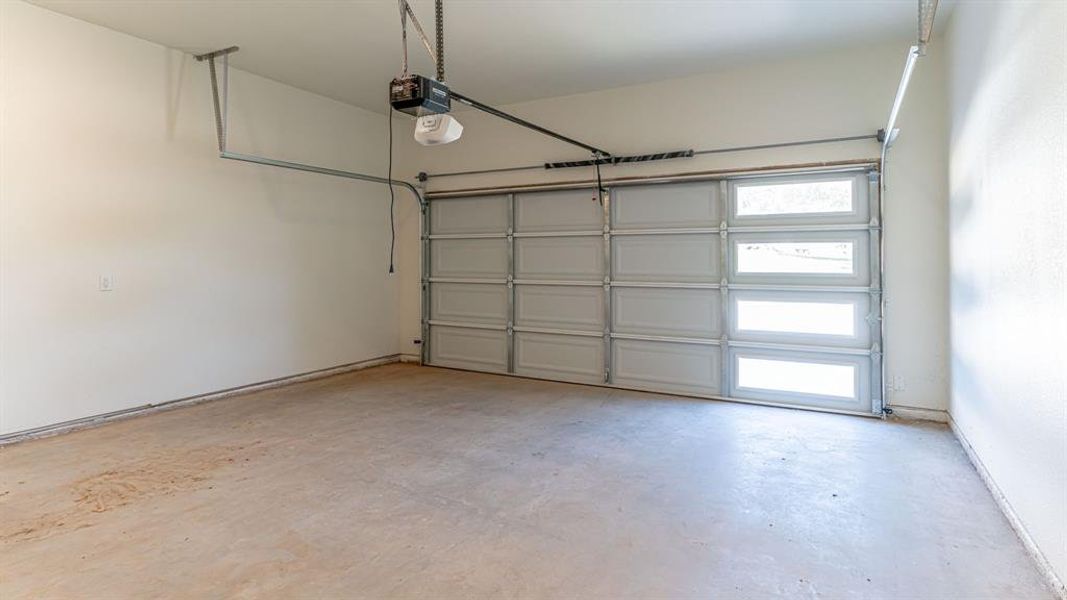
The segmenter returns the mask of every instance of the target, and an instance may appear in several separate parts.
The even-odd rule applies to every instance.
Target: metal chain
[[[445,82],[445,61],[444,38],[444,29],[443,0],[435,0],[436,34],[436,59],[437,77],[438,81]]]
[[[402,63],[402,70],[401,77],[406,77],[409,70],[407,44],[407,34],[406,30],[407,22],[407,0],[398,0],[401,21],[403,54]]]

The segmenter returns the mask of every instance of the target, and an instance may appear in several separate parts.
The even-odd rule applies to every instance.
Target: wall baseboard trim
[[[1057,575],[1052,566],[1032,538],[1008,500],[1000,489],[963,433],[949,414],[948,425],[998,506],[1023,544],[1026,551],[1035,562],[1039,572],[1045,578],[1047,586],[1062,600],[1067,600],[1067,586]]]
[[[73,432],[79,430],[96,427],[108,423],[154,413],[271,389],[393,363],[401,362],[419,362],[417,355],[414,361],[404,360],[411,355],[394,354],[326,368],[198,395],[101,414],[53,424],[31,429],[0,435],[0,446]]]
[[[399,359],[399,362],[408,363],[421,364],[422,360],[420,355],[416,354],[402,354],[404,353],[398,355]]]
[[[948,411],[932,409],[891,405],[889,406],[893,411],[892,418],[899,419],[932,421],[942,423],[949,423],[949,418]]]

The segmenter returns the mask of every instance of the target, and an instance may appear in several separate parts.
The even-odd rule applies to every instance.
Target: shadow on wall
[[[1062,508],[1067,485],[1067,449],[1064,412],[1067,383],[1062,363],[1062,344],[1067,332],[1067,203],[1063,202],[1067,187],[1067,66],[1064,37],[1067,9],[1060,2],[996,3],[958,5],[949,34],[949,49],[952,54],[949,233],[950,241],[951,415],[1010,507],[1008,512],[1062,580],[1067,573],[1067,525]]]
[[[291,356],[293,363],[307,362],[305,370],[336,366],[337,359],[305,359],[341,353],[364,337],[375,338],[378,325],[355,316],[363,306],[373,307],[386,286],[393,285],[387,275],[389,260],[389,196],[385,186],[219,158],[208,66],[181,52],[165,49],[166,132],[168,143],[184,145],[205,168],[218,174],[217,185],[200,189],[189,201],[169,209],[183,211],[196,222],[196,230],[175,232],[188,237],[181,242],[191,247],[187,257],[198,271],[214,271],[217,277],[247,281],[263,300],[289,316],[274,319],[269,327],[242,328],[233,332],[255,344],[272,345]],[[382,147],[378,130],[361,131],[374,123],[357,109],[315,96],[322,110],[319,114],[276,93],[274,83],[236,69],[230,69],[227,147],[234,151],[317,164],[350,158],[354,162]],[[230,249],[225,256],[209,255],[197,249],[199,236],[213,240],[226,239]],[[254,299],[230,297],[217,299],[239,313],[256,307],[241,305]],[[328,326],[314,313],[348,316]],[[397,192],[397,203],[410,201],[410,195]],[[259,192],[251,194],[240,192],[249,185]],[[323,164],[340,169],[347,165]]]
[[[164,74],[165,80],[167,104],[165,116],[165,123],[166,139],[171,142],[175,139],[178,120],[181,108],[181,101],[184,87],[186,70],[188,66],[190,58],[186,53],[170,49],[165,49],[166,58],[165,62],[166,70]]]

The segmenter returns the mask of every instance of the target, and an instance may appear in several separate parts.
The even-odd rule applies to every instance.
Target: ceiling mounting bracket
[[[407,42],[406,26],[409,18],[419,38],[434,64],[438,75],[438,80],[443,80],[443,67],[437,52],[424,31],[413,10],[407,0],[398,0],[400,7],[403,50],[403,75],[407,75],[408,71]],[[436,10],[437,28],[437,48],[443,56],[443,11],[439,5]]]
[[[421,207],[425,210],[426,202],[421,192],[412,184],[406,181],[349,171],[279,160],[261,156],[242,154],[229,151],[227,145],[228,105],[228,56],[239,49],[236,45],[227,48],[194,56],[199,61],[207,60],[209,64],[214,113],[220,158],[282,168],[401,187],[410,191]],[[215,62],[217,57],[223,57],[222,80],[220,84]]]
[[[225,56],[236,52],[239,50],[239,46],[233,46],[226,48],[194,56],[197,61],[213,59],[221,56]]]

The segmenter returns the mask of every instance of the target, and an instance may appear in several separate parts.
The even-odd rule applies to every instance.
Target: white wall
[[[217,159],[206,66],[179,52],[15,1],[0,1],[0,403],[0,434],[151,403],[155,403],[396,353],[396,278],[388,276],[388,199],[385,187]],[[231,84],[232,149],[384,175],[385,117],[235,70]],[[98,276],[114,276],[115,291],[97,292]],[[401,192],[400,205],[412,200]]]
[[[419,315],[417,212],[407,194],[399,194],[402,233],[397,281],[385,274],[388,242],[386,193],[378,186],[223,161],[216,158],[206,68],[181,53],[17,2],[3,2],[0,192],[0,431],[8,432],[148,403],[154,403],[392,353],[418,351]],[[513,105],[507,109],[623,154],[683,148],[708,148],[873,132],[883,123],[901,70],[906,42],[743,66],[697,77]],[[889,401],[893,406],[943,410],[947,395],[947,269],[942,60],[936,48],[921,64],[900,121],[904,132],[893,153],[886,206]],[[384,117],[234,70],[232,84],[231,149],[373,173],[384,174]],[[469,110],[459,115],[468,129],[461,143],[428,150],[410,142],[410,122],[396,119],[401,173],[506,166],[585,156],[573,148]],[[605,169],[605,175],[741,167],[877,156],[874,141],[708,156],[687,161]],[[588,177],[589,172],[570,170],[434,180],[430,189]],[[115,292],[95,291],[100,274],[115,276]]]
[[[1067,364],[1063,347],[1067,334],[1067,175],[1067,64],[1067,5],[1061,2],[1003,2],[995,3],[958,3],[948,36],[950,85],[951,301],[952,382],[950,411],[953,419],[1024,528],[1063,582],[1067,577]]]
[[[506,106],[508,111],[621,155],[668,150],[715,148],[872,133],[884,125],[903,66],[908,41],[744,66],[701,76]],[[947,406],[947,301],[946,180],[943,60],[934,50],[920,65],[899,121],[903,132],[892,153],[885,207],[887,290],[887,366],[891,388],[888,400],[894,406],[943,411]],[[538,164],[550,160],[587,159],[582,151],[481,113],[457,112],[466,128],[462,140],[446,147],[424,148],[411,141],[411,122],[396,122],[407,174]],[[766,151],[711,155],[688,160],[604,169],[604,176],[683,171],[878,157],[879,147],[874,140]],[[404,306],[399,318],[403,349],[414,352],[411,340],[419,337],[419,312],[417,212],[408,209],[403,215]],[[592,169],[569,169],[556,172],[534,171],[430,180],[430,190],[589,178]],[[462,75],[450,82],[462,91]]]

